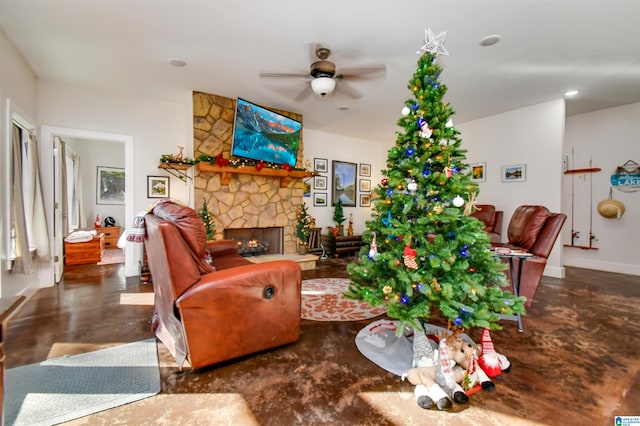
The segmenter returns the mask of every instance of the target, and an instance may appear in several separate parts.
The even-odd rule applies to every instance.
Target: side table
[[[507,254],[497,254],[495,255],[502,259],[508,259],[511,278],[512,291],[514,295],[519,296],[519,291],[522,272],[525,263],[527,259],[535,257],[536,256],[530,253],[513,252],[513,251]],[[509,315],[502,315],[501,313],[500,318],[506,320],[518,321],[518,332],[524,332],[521,314]],[[515,270],[515,262],[518,261],[518,269],[516,274]]]
[[[362,235],[342,236],[335,236],[332,234],[322,235],[322,243],[327,251],[337,258],[342,254],[354,254],[359,252],[362,245]]]

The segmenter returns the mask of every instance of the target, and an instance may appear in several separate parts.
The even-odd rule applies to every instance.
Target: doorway
[[[40,153],[42,168],[44,200],[48,223],[52,223],[50,227],[50,240],[53,256],[53,282],[60,283],[64,269],[63,244],[65,235],[63,235],[63,213],[59,200],[61,173],[60,149],[56,146],[56,139],[67,139],[79,141],[98,147],[97,144],[114,143],[124,144],[125,195],[124,200],[124,222],[120,225],[125,229],[134,219],[134,191],[133,178],[134,174],[133,159],[133,136],[49,126],[42,126],[41,133],[42,148]],[[136,264],[140,256],[132,243],[127,243],[125,251],[125,276],[133,276],[138,274]]]

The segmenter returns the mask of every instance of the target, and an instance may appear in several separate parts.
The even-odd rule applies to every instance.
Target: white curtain
[[[84,205],[82,185],[81,172],[81,159],[79,155],[74,155],[74,186],[76,193],[76,209],[78,216],[79,229],[86,229],[87,225],[85,210]]]
[[[12,171],[11,230],[11,251],[14,262],[12,272],[28,274],[34,271],[34,257],[43,260],[50,260],[50,250],[39,170],[37,148],[37,139],[26,130],[14,124],[12,128]]]

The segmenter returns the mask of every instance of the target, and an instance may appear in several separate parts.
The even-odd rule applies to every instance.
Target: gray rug
[[[52,425],[71,420],[152,396],[160,392],[160,380],[157,350],[155,338],[78,355],[55,358],[40,363],[9,369],[5,373],[5,392],[4,411],[5,425]]]

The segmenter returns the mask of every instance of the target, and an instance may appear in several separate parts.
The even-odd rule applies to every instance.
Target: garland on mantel
[[[161,156],[160,161],[162,163],[167,163],[188,164],[193,165],[198,161],[191,159],[187,158],[183,158],[177,161],[175,156],[171,154],[166,154]]]
[[[260,160],[258,161],[244,158],[231,160],[223,157],[221,152],[217,156],[210,156],[203,154],[196,158],[195,162],[206,162],[212,165],[217,165],[223,167],[227,166],[228,167],[238,168],[247,166],[254,167],[259,171],[264,168],[290,171],[294,170],[299,171],[306,171],[306,168],[293,167],[286,163],[284,164],[271,162]]]

